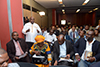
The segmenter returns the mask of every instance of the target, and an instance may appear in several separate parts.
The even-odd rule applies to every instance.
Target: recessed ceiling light
[[[81,5],[86,5],[89,1],[90,0],[85,0],[83,4]]]
[[[62,12],[65,12],[64,8],[63,10],[62,8]]]
[[[62,4],[62,0],[58,0],[59,3]]]
[[[90,13],[94,11],[92,11],[92,10],[88,12]]]
[[[77,9],[76,13],[78,13],[80,10],[81,9]]]
[[[94,11],[99,10],[97,9],[99,8],[95,8],[95,9],[92,10]]]

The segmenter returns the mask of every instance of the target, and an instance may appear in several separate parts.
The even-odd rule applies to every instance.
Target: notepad
[[[45,56],[38,56],[35,54],[31,57],[36,58],[45,58]]]
[[[29,52],[25,52],[23,55],[19,56],[19,59],[24,58],[28,53]]]
[[[60,61],[64,61],[73,62],[73,60],[71,59],[60,58],[59,62]]]

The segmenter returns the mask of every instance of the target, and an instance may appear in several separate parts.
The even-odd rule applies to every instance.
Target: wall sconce
[[[45,12],[44,11],[40,11],[39,14],[41,17],[41,28],[42,26],[42,17],[45,16]]]
[[[41,17],[45,15],[45,12],[44,11],[40,11],[39,14]]]

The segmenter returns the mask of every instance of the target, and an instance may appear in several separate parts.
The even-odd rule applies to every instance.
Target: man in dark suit
[[[86,38],[81,38],[75,43],[74,47],[75,51],[75,55],[76,59],[80,61],[79,64],[78,62],[78,67],[89,67],[91,64],[96,63],[94,62],[100,60],[100,41],[99,43],[96,39],[95,41],[94,35],[94,31],[92,30],[91,30],[86,34]],[[90,51],[90,55],[89,53]],[[80,59],[81,59],[82,60],[80,60]]]
[[[60,34],[58,37],[58,39],[54,44],[54,52],[53,50],[54,56],[54,65],[68,65],[68,62],[60,62],[59,59],[62,58],[69,59],[73,56],[74,52],[73,46],[72,45],[70,41],[64,39],[64,35]]]
[[[28,47],[24,40],[25,39],[19,38],[19,36],[17,32],[13,32],[12,35],[12,40],[11,40],[6,44],[7,48],[7,51],[9,56],[13,63],[14,62],[29,62],[29,58],[27,54],[28,54]]]

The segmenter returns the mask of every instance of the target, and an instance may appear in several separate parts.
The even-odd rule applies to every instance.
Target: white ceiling
[[[60,12],[61,14],[61,9],[64,8],[66,11],[66,13],[75,13],[75,11],[79,8],[82,10],[80,12],[82,13],[87,12],[94,9],[94,8],[98,7],[99,8],[98,12],[100,9],[100,0],[90,0],[87,4],[83,6],[82,3],[86,0],[62,0],[64,5],[66,6],[64,7],[61,7],[63,6],[59,4],[58,0],[35,0],[35,1],[44,7],[48,9],[49,8],[55,8],[59,14]]]

